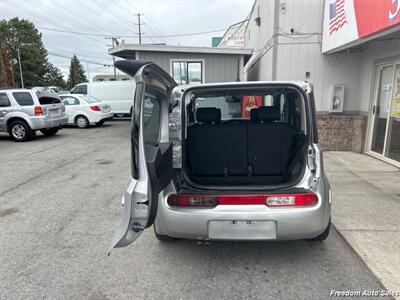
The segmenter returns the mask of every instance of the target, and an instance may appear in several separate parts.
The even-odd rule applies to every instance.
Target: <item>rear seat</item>
[[[289,125],[285,123],[277,123],[273,121],[280,120],[280,112],[279,108],[265,107],[263,106],[251,112],[251,122],[248,126],[248,133],[247,137],[248,143],[248,162],[252,169],[253,175],[258,176],[266,175],[271,176],[276,176],[284,178],[286,174],[290,150],[295,136],[295,130]]]
[[[192,173],[197,176],[228,176],[247,175],[248,170],[247,157],[247,146],[246,142],[247,130],[244,124],[221,124],[221,113],[220,109],[214,108],[198,108],[196,111],[196,118],[198,123],[188,128],[188,138],[187,143],[189,154],[189,162],[191,166]]]
[[[221,124],[221,110],[216,108],[197,108],[196,113],[197,123],[188,128],[187,143],[186,142],[190,167],[194,176],[223,177],[227,179],[232,179],[232,183],[240,183],[253,182],[256,176],[262,183],[264,178],[270,182],[279,183],[285,178],[288,164],[289,154],[295,135],[295,130],[287,124],[274,122],[280,119],[280,110],[269,107],[261,107],[251,111],[251,122],[247,124],[241,123],[233,123]]]

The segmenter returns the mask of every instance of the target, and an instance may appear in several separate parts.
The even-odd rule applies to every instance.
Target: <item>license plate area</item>
[[[61,109],[49,109],[49,116],[57,116],[61,115]]]
[[[258,220],[217,220],[215,221],[209,221],[208,226],[208,231],[209,239],[232,240],[272,240],[276,239],[276,221]]]

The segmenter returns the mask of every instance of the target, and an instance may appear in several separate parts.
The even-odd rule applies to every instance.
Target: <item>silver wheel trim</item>
[[[18,124],[12,127],[12,134],[14,138],[18,139],[22,139],[26,136],[26,132],[25,127],[20,124]]]
[[[77,119],[77,123],[78,127],[85,127],[87,126],[87,122],[85,118],[83,117],[78,117]]]

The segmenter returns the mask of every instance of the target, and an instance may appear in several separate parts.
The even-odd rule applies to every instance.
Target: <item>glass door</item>
[[[392,86],[394,70],[394,65],[390,66],[383,66],[378,69],[379,75],[377,91],[377,96],[375,104],[373,107],[373,126],[371,144],[371,151],[378,153],[383,155],[386,134],[387,120],[388,113],[390,104],[390,100],[392,92]]]
[[[386,65],[378,66],[376,70],[376,75],[377,81],[375,87],[375,100],[372,111],[372,132],[370,138],[370,151],[383,158],[385,157],[395,161],[400,162],[400,64],[388,64]]]
[[[389,158],[400,162],[400,64],[398,64],[395,69],[393,89],[388,117],[387,134],[385,145],[384,155]]]

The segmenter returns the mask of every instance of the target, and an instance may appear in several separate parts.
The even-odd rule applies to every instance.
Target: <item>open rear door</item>
[[[115,247],[124,247],[135,241],[143,231],[152,225],[157,214],[158,200],[159,194],[172,180],[172,144],[169,140],[169,132],[168,128],[169,118],[169,109],[172,90],[177,84],[165,71],[152,62],[132,61],[116,61],[115,66],[122,71],[134,77],[136,82],[136,89],[132,115],[131,138],[131,165],[132,169],[130,181],[122,199],[123,213],[123,219],[114,235],[110,250]]]

